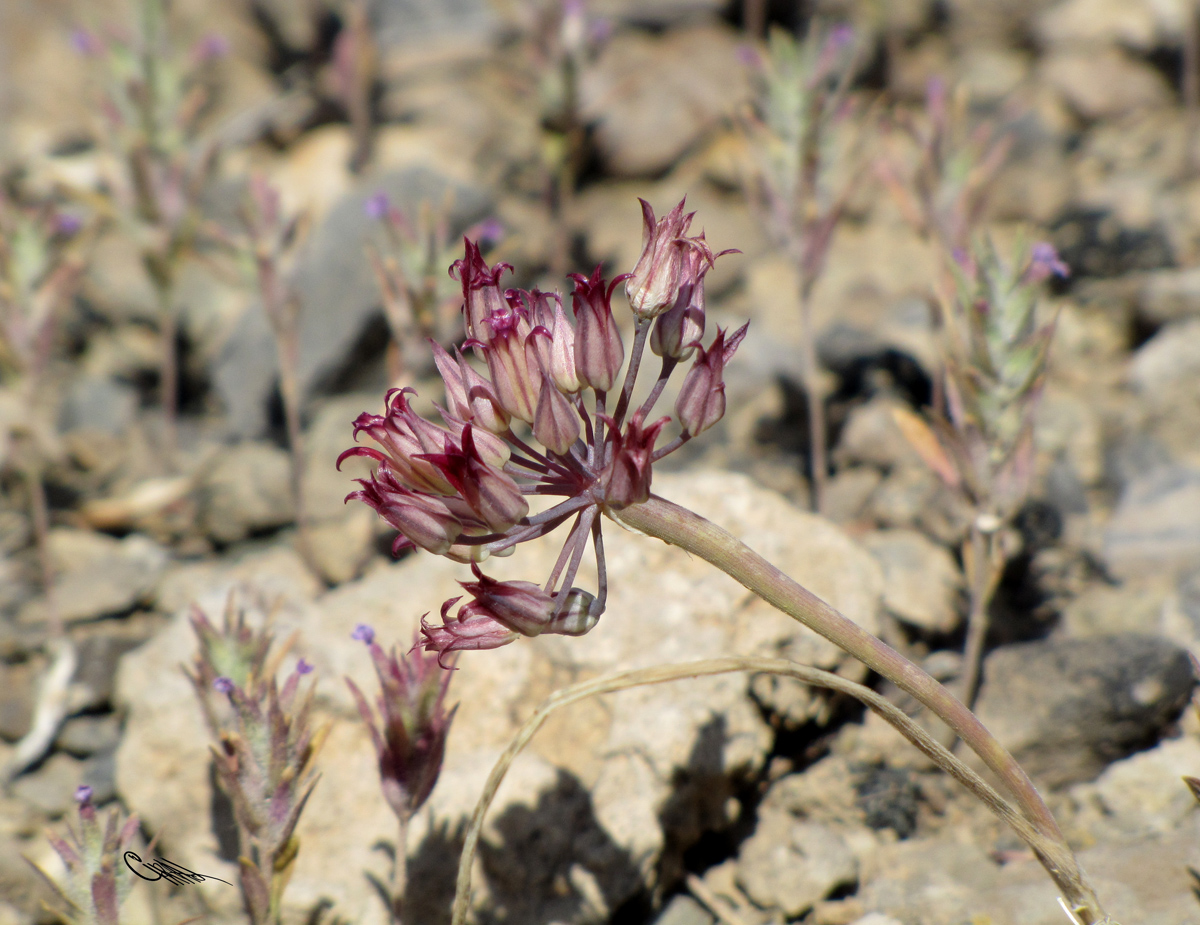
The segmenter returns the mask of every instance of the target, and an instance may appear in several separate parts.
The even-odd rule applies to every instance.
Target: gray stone
[[[83,638],[78,644],[78,666],[72,681],[73,689],[72,704],[75,709],[95,709],[108,707],[112,699],[118,665],[122,656],[145,640],[133,633],[116,633],[100,632]]]
[[[1071,798],[1091,810],[1090,832],[1097,841],[1109,841],[1117,838],[1158,836],[1176,830],[1200,814],[1200,807],[1181,778],[1200,774],[1200,742],[1189,736],[1178,739],[1165,740],[1152,749],[1138,753],[1110,765],[1094,782],[1077,785],[1070,790]]]
[[[134,422],[138,406],[137,391],[130,386],[103,377],[83,376],[72,382],[60,410],[59,426],[63,431],[80,430],[97,430],[108,435],[119,436]]]
[[[1130,362],[1130,380],[1134,387],[1150,400],[1162,395],[1173,385],[1184,380],[1193,379],[1200,373],[1200,317],[1166,325],[1137,350]]]
[[[1129,113],[1164,107],[1170,103],[1171,91],[1164,78],[1151,67],[1114,48],[1097,50],[1074,50],[1050,53],[1040,64],[1040,79],[1059,92],[1068,105],[1086,119],[1095,120],[1119,117]]]
[[[755,832],[741,847],[738,859],[738,883],[758,906],[780,909],[788,919],[797,917],[839,888],[851,886],[857,882],[858,867],[856,859],[837,830],[824,824],[798,820],[789,813],[766,810],[760,812]]]
[[[727,804],[739,775],[759,772],[774,740],[740,674],[622,691],[554,714],[515,766],[488,818],[476,887],[479,901],[517,920],[544,914],[564,923],[606,919],[619,904],[653,883],[656,869],[670,868],[703,831],[728,825]],[[608,523],[604,526],[610,587],[608,613],[585,639],[545,636],[462,658],[450,694],[459,704],[440,781],[425,811],[412,822],[411,845],[453,829],[471,810],[492,764],[532,705],[565,684],[611,671],[744,652],[792,657],[855,675],[855,666],[830,644],[770,608],[732,580],[691,556]],[[297,829],[302,846],[287,901],[302,910],[328,895],[341,914],[367,925],[383,921],[383,909],[362,887],[363,870],[382,871],[383,861],[371,844],[394,838],[394,822],[382,804],[372,748],[340,677],[349,674],[373,689],[367,653],[349,635],[358,622],[374,624],[384,645],[408,646],[420,615],[459,593],[466,568],[422,553],[390,566],[382,563],[311,603],[298,596],[284,601],[275,619],[277,638],[299,630],[295,653],[315,663],[321,716],[337,719],[320,766],[323,776]],[[213,855],[206,736],[191,688],[179,673],[162,669],[191,659],[194,643],[183,613],[152,641],[123,659],[118,686],[128,720],[118,755],[118,790],[153,832],[162,829],[171,860],[219,876],[230,868]],[[837,528],[728,472],[656,476],[654,490],[720,523],[870,631],[877,631],[881,578],[875,561]],[[514,556],[488,561],[488,572],[500,580],[547,574],[558,554],[561,535],[525,544]],[[224,592],[202,597],[205,609],[223,608]],[[596,581],[585,565],[581,586]]]
[[[278,528],[293,521],[295,514],[290,485],[290,464],[288,452],[263,442],[245,442],[224,450],[197,487],[201,501],[201,521],[208,536],[220,543],[232,543],[259,532]]]
[[[705,132],[732,115],[752,98],[748,70],[737,58],[739,38],[730,28],[704,24],[656,35],[630,30],[617,33],[602,51],[595,65],[583,72],[580,91],[584,118],[596,122],[596,140],[609,171],[624,176],[648,176],[666,171]]]
[[[376,6],[378,40],[382,43],[399,47],[424,45],[433,40],[450,38],[460,42],[475,37],[487,37],[496,30],[498,23],[495,7],[484,0],[384,0]]]
[[[1117,577],[1137,577],[1152,572],[1178,572],[1200,565],[1200,470],[1176,466],[1161,466],[1133,479],[1126,487],[1104,533],[1103,555],[1110,570]]]
[[[1188,701],[1195,682],[1185,650],[1164,639],[1149,635],[1126,634],[1080,639],[1056,639],[1005,646],[994,651],[986,658],[976,713],[1035,779],[1050,787],[1092,779],[1110,763],[1155,742],[1167,725],[1175,720]]]
[[[399,206],[414,213],[422,201],[441,202],[447,188],[453,188],[453,213],[448,224],[454,233],[485,216],[491,205],[481,191],[452,183],[428,168],[412,168],[362,182],[354,191],[340,200],[313,232],[299,255],[293,286],[300,300],[298,383],[303,403],[351,365],[355,347],[373,323],[382,323],[381,301],[365,248],[374,221],[364,213],[364,203],[377,192],[384,192]],[[254,305],[241,318],[212,369],[214,387],[225,405],[229,426],[239,436],[258,436],[264,431],[278,373],[276,348],[270,327],[260,305]]]
[[[961,925],[985,912],[990,925],[1061,925],[1066,919],[1057,901],[1059,892],[1042,867],[1035,860],[1018,860],[999,867],[976,845],[959,837],[905,841],[882,847],[862,874],[863,885],[857,895],[869,911],[891,916],[908,925]],[[1113,922],[1135,922],[1141,925],[1175,925],[1196,920],[1196,902],[1187,868],[1200,865],[1200,853],[1193,832],[1182,832],[1155,839],[1129,840],[1097,846],[1078,853],[1080,864],[1089,876]]]
[[[673,897],[655,921],[653,925],[715,925],[716,920],[702,905],[690,896],[683,894]]]
[[[65,721],[54,744],[60,749],[76,757],[84,757],[107,750],[115,750],[120,734],[120,724],[116,715],[109,714],[101,716],[79,716]]]
[[[0,664],[0,737],[12,742],[20,739],[29,730],[34,710],[34,699],[38,676],[43,667],[40,658],[16,664]]]
[[[1144,275],[1136,299],[1137,310],[1149,323],[1166,324],[1200,314],[1200,267],[1182,268],[1168,268],[1149,272]]]
[[[27,803],[50,816],[61,816],[74,805],[74,792],[83,780],[85,763],[60,752],[52,755],[37,769],[18,778],[12,786],[13,794]]]
[[[925,464],[899,428],[892,409],[910,410],[897,399],[887,395],[878,395],[851,412],[841,433],[834,455],[836,461],[869,464],[886,470],[908,467],[924,468]]]
[[[953,558],[945,548],[932,542],[921,533],[913,530],[881,530],[863,536],[862,542],[882,566],[884,578],[884,606],[900,620],[930,632],[950,633],[961,621],[959,602],[963,584],[962,576]]]
[[[54,596],[59,615],[67,622],[81,622],[125,613],[150,599],[169,557],[168,551],[142,534],[134,534],[120,540],[105,535],[83,530],[55,529],[50,532],[50,549],[56,573]],[[26,622],[40,622],[47,617],[44,599],[38,598],[22,608],[20,619]]]

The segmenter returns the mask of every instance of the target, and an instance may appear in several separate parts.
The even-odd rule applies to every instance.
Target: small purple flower
[[[93,788],[85,784],[80,784],[76,789],[74,793],[74,800],[80,804],[88,804],[91,800],[93,796]]]
[[[1054,275],[1064,279],[1070,277],[1070,268],[1059,256],[1052,244],[1043,241],[1035,243],[1031,248],[1030,259],[1030,264],[1026,272],[1027,279],[1034,282],[1040,281]]]
[[[207,62],[222,58],[228,55],[230,51],[230,42],[225,36],[218,33],[210,33],[201,39],[197,44],[194,54],[199,62]]]
[[[314,670],[314,666],[304,658],[301,658],[296,665],[296,672],[300,675],[306,675],[310,673]]]
[[[373,628],[366,624],[358,624],[352,633],[351,638],[365,643],[369,646],[375,640],[375,632]]]
[[[855,32],[852,26],[846,23],[841,23],[834,26],[830,32],[827,41],[829,46],[834,49],[839,51],[851,45],[855,39]]]
[[[493,217],[485,219],[476,226],[475,230],[477,240],[491,244],[498,242],[503,239],[505,232],[503,224],[497,219]]]
[[[82,56],[90,57],[98,55],[103,51],[102,43],[94,34],[83,28],[77,28],[71,31],[70,43],[74,51]]]
[[[69,213],[60,213],[55,216],[54,225],[55,232],[60,235],[68,237],[73,236],[79,232],[83,226],[83,221],[79,216]]]
[[[390,201],[388,195],[384,192],[380,191],[375,193],[368,198],[364,205],[364,212],[367,217],[376,220],[382,220],[386,218],[390,209]]]
[[[235,687],[234,682],[229,678],[225,676],[219,676],[213,680],[213,689],[220,693],[228,695],[232,693]]]

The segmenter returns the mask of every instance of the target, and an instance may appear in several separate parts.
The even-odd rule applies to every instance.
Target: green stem
[[[1001,780],[1040,835],[1064,848],[1073,869],[1058,872],[1073,888],[1067,892],[1072,905],[1098,911],[1100,905],[1075,864],[1056,821],[1025,772],[971,711],[930,675],[821,600],[726,531],[694,513],[655,495],[649,501],[609,514],[619,523],[690,552],[716,566],[773,606],[807,626],[897,685],[946,722]]]

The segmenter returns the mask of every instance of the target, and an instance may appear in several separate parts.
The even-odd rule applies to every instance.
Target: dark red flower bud
[[[436,554],[445,554],[463,531],[463,524],[450,510],[443,497],[413,491],[400,484],[391,473],[386,464],[382,464],[373,478],[357,480],[362,487],[360,491],[350,493],[345,500],[356,499],[366,504],[414,545]]]
[[[688,373],[680,390],[675,406],[676,414],[685,434],[695,436],[714,425],[723,417],[725,410],[723,371],[725,365],[732,357],[748,328],[747,324],[741,327],[726,341],[724,332],[720,327],[716,338],[708,350],[699,347],[697,359]]]
[[[573,308],[576,318],[575,345],[575,364],[578,380],[585,386],[604,392],[612,389],[624,360],[623,342],[611,310],[611,295],[614,288],[624,277],[615,278],[606,288],[599,265],[590,278],[577,273],[569,276],[575,283],[573,298]]]
[[[422,644],[427,651],[437,652],[439,664],[445,667],[444,657],[454,652],[494,649],[515,641],[521,635],[508,628],[493,616],[479,609],[471,609],[470,605],[464,605],[452,619],[448,612],[460,598],[454,598],[445,602],[441,608],[442,626],[431,626],[423,616],[421,623]]]
[[[658,433],[671,418],[665,417],[644,428],[640,411],[630,419],[624,435],[613,429],[612,459],[599,478],[605,493],[605,504],[616,510],[649,500],[652,471],[652,457]],[[605,416],[611,429],[614,422]]]
[[[503,533],[528,513],[528,504],[514,480],[503,471],[489,464],[480,454],[475,444],[472,425],[463,427],[461,451],[449,447],[445,453],[423,455],[419,458],[437,467],[474,513],[494,532]]]
[[[494,312],[504,310],[507,306],[504,291],[499,284],[500,277],[505,269],[512,270],[512,265],[500,262],[490,269],[482,258],[477,244],[464,237],[465,257],[454,261],[450,268],[450,276],[461,281],[463,290],[465,323],[468,336],[485,344],[489,342],[491,332],[482,322]]]

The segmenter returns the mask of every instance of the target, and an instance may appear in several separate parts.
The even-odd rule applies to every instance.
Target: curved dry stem
[[[944,721],[1002,782],[1026,818],[1047,841],[1058,846],[1054,853],[1038,853],[1040,861],[1071,903],[1081,913],[1087,925],[1105,919],[1100,903],[1075,859],[1050,810],[1023,769],[974,714],[926,672],[849,619],[763,558],[727,531],[691,511],[653,494],[647,502],[607,513],[624,526],[690,552],[712,564],[770,604],[827,639],[897,685]]]
[[[460,860],[451,925],[464,925],[469,908],[472,865],[486,814],[511,765],[553,711],[598,694],[683,679],[743,671],[769,673],[791,677],[811,685],[844,693],[861,701],[898,730],[902,735],[964,786],[1002,820],[1008,823],[1048,867],[1052,864],[1059,867],[1072,861],[1067,850],[1042,834],[991,787],[895,705],[867,687],[828,672],[784,660],[755,657],[728,657],[614,673],[566,687],[547,698],[518,732],[494,766],[472,816]]]

